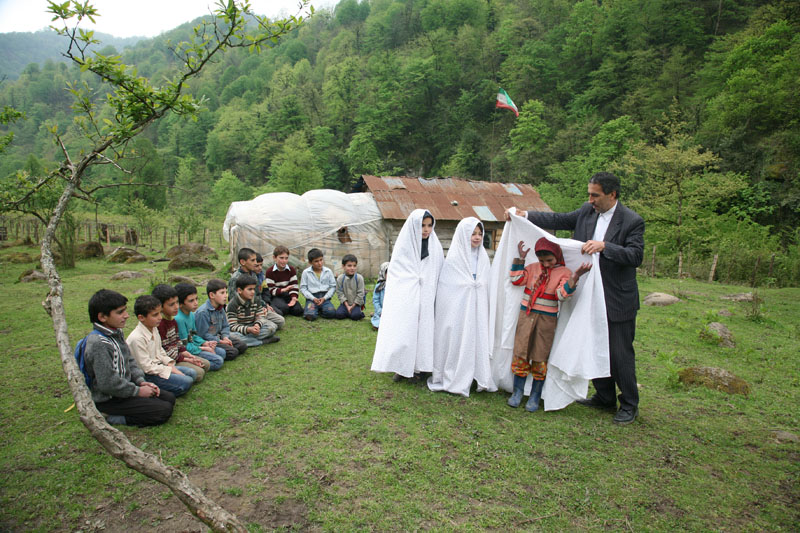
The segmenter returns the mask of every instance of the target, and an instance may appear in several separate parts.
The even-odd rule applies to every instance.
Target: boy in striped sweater
[[[295,268],[288,264],[289,258],[289,251],[287,247],[280,245],[273,250],[274,265],[265,272],[264,288],[270,296],[271,304],[276,312],[284,316],[290,315],[303,316],[303,306],[298,302],[299,293],[297,273]]]
[[[508,401],[508,405],[515,408],[521,404],[526,379],[529,374],[533,375],[531,394],[525,408],[530,413],[538,409],[547,369],[547,363],[554,339],[560,302],[569,297],[574,291],[580,277],[591,269],[591,263],[583,263],[574,274],[566,267],[560,246],[543,237],[536,242],[534,249],[538,260],[525,267],[525,259],[530,248],[524,250],[524,241],[518,243],[519,257],[513,261],[510,273],[512,285],[525,286],[516,331],[511,368],[514,375],[513,393]]]

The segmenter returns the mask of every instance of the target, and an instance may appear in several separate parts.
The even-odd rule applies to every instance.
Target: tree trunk
[[[713,260],[711,268],[709,275],[708,282],[710,283],[714,281],[715,274],[718,261],[718,254],[715,254]]]
[[[651,269],[650,273],[651,277],[654,277],[655,275],[656,252],[656,247],[654,244],[652,251],[651,265]]]
[[[678,271],[677,276],[678,274],[678,279],[682,279],[683,261],[683,252],[679,250],[678,255]]]
[[[114,457],[121,460],[129,467],[169,487],[194,515],[214,531],[228,531],[246,532],[246,528],[237,518],[210,499],[179,470],[166,465],[155,456],[144,452],[132,444],[123,433],[109,425],[98,411],[85,384],[84,377],[77,365],[68,335],[66,317],[63,305],[63,286],[52,256],[51,247],[56,230],[71,197],[76,188],[76,181],[69,180],[48,223],[41,246],[42,256],[42,267],[48,278],[49,292],[43,305],[52,319],[61,360],[81,421],[97,441]]]

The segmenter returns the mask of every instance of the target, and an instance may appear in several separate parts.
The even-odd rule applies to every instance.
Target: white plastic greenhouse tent
[[[223,234],[230,246],[230,258],[233,265],[237,265],[236,254],[240,248],[249,247],[265,256],[265,266],[272,263],[272,252],[275,246],[284,245],[290,249],[290,262],[298,268],[298,273],[307,266],[306,255],[310,248],[320,248],[325,256],[325,264],[338,274],[342,271],[341,258],[348,253],[357,256],[359,272],[366,277],[376,277],[381,263],[390,259],[389,226],[384,220],[371,193],[358,193],[348,194],[333,190],[312,190],[300,196],[283,192],[263,194],[252,200],[232,203],[228,210],[223,228]]]

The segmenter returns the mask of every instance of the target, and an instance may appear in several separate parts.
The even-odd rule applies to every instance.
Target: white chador
[[[487,390],[493,392],[497,390],[492,378],[489,357],[489,297],[488,288],[490,265],[488,254],[481,244],[473,249],[471,245],[471,236],[477,225],[483,230],[483,226],[477,218],[469,217],[461,221],[456,228],[439,280],[436,299],[436,328],[434,336],[434,360],[432,376],[428,380],[428,388],[433,391],[444,391],[468,397],[473,380],[477,381],[479,391]]]
[[[418,208],[411,213],[400,231],[392,252],[386,284],[385,298],[371,370],[378,372],[393,372],[405,377],[412,377],[415,372],[431,372],[433,368],[434,338],[434,308],[439,275],[444,259],[442,247],[433,229],[427,240],[427,256],[422,259],[422,220],[428,211]]]
[[[521,217],[514,215],[506,224],[492,265],[490,279],[490,332],[492,349],[491,364],[494,380],[498,387],[511,392],[513,379],[511,368],[515,332],[523,287],[510,285],[509,271],[512,261],[518,254],[517,243],[522,240],[530,247],[542,236],[560,245],[568,268],[573,272],[583,262],[591,260],[593,268],[581,278],[573,296],[561,303],[555,337],[549,358],[546,378],[542,394],[545,411],[562,409],[577,399],[586,397],[589,379],[610,376],[608,328],[598,254],[593,254],[590,259],[581,253],[582,242],[555,237]],[[535,254],[529,252],[526,263],[537,260]],[[530,377],[525,388],[525,395],[529,394],[531,383]]]

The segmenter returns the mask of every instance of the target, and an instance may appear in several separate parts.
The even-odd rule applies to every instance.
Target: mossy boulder
[[[85,242],[78,245],[76,249],[76,253],[79,258],[85,259],[97,257],[101,258],[105,256],[104,248],[99,242],[95,241]]]
[[[687,385],[698,385],[732,394],[739,394],[747,396],[750,392],[750,385],[744,380],[724,369],[715,367],[690,367],[678,371],[679,381]]]
[[[32,269],[28,269],[20,275],[19,280],[21,282],[47,281],[46,275],[38,270]]]
[[[681,300],[675,296],[664,293],[655,292],[647,295],[643,301],[643,305],[654,306],[665,306],[680,302]]]
[[[134,271],[121,271],[111,276],[110,280],[118,280],[137,279],[145,276],[142,272]]]
[[[180,270],[194,268],[201,268],[213,271],[215,267],[209,260],[203,257],[191,254],[180,254],[172,259],[166,269],[170,271],[175,270]]]
[[[189,277],[178,275],[173,275],[168,278],[169,283],[177,284],[178,283],[187,283],[194,286],[198,286],[200,283]]]
[[[10,263],[19,264],[30,263],[35,261],[35,258],[29,254],[24,252],[13,252],[5,256],[5,261]]]
[[[124,247],[118,247],[108,255],[108,262],[119,263],[128,263],[143,262],[147,260],[146,256],[133,249]]]
[[[174,259],[180,255],[186,254],[190,255],[199,256],[207,259],[210,258],[217,259],[218,256],[213,248],[199,243],[187,243],[171,247],[166,253],[166,257],[170,259]]]
[[[735,347],[735,343],[731,332],[725,325],[719,322],[711,322],[704,327],[700,334],[701,339],[710,341],[720,345],[721,346],[731,348]]]

